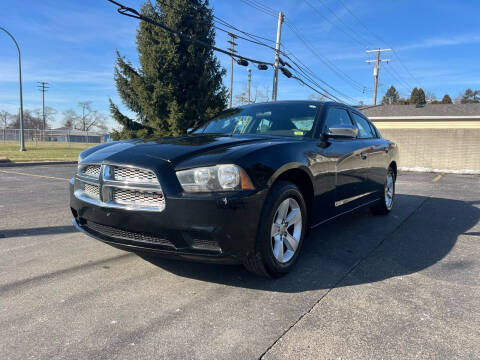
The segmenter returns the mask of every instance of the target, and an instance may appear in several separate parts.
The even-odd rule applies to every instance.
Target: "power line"
[[[160,27],[165,30],[178,36],[180,39],[194,43],[206,48],[209,48],[213,50],[238,59],[243,60],[249,61],[253,63],[273,66],[273,63],[258,60],[250,58],[240,55],[236,54],[209,44],[201,40],[195,38],[180,31],[175,30],[163,24],[141,14],[136,10],[132,8],[126,6],[116,1],[112,0],[106,0],[114,4],[118,7],[117,11],[122,15],[145,21],[149,23]]]
[[[337,67],[329,62],[329,61],[319,54],[317,50],[307,41],[296,27],[290,22],[286,22],[287,25],[292,31],[310,51],[316,57],[326,66],[333,72],[342,79],[348,83],[357,91],[363,91],[364,86],[356,81],[347,74]]]
[[[264,42],[259,41],[248,38],[237,34],[235,34],[236,38],[244,40],[258,45],[266,47],[270,49],[275,50],[275,47],[264,43]],[[230,30],[225,29],[218,26],[214,26],[215,28],[215,29],[219,30],[228,34],[232,34],[233,32]]]
[[[173,29],[161,23],[141,14],[137,10],[128,7],[114,0],[106,0],[118,6],[117,10],[120,14],[147,22],[160,27],[166,31],[175,34],[182,40],[183,40],[195,43],[203,47],[211,49],[237,59],[237,62],[248,61],[259,64],[259,67],[268,65],[273,66],[272,63],[249,58],[235,53],[232,49],[233,47],[229,49],[230,51],[225,50],[212,45],[176,30]],[[314,89],[304,81],[298,77],[290,76],[287,75],[288,71],[283,67],[279,68],[285,76],[294,78],[310,88]],[[315,89],[316,92],[330,98],[333,98],[327,94],[322,94],[319,90]],[[342,93],[329,85],[328,86],[337,92]],[[254,1],[248,0],[241,0],[247,3]],[[235,36],[237,34],[229,33],[230,36]],[[310,79],[311,82],[316,84],[311,78]],[[338,98],[334,97],[334,99],[338,100]],[[343,95],[347,98],[349,96]],[[289,58],[288,55],[284,55]],[[242,31],[240,32],[247,33]]]
[[[316,7],[306,0],[302,0],[311,8],[325,20],[333,26],[337,27],[341,31],[356,42],[363,46],[365,45],[364,39],[359,35],[352,30],[349,26],[338,17],[336,13],[332,10],[321,0],[317,0],[327,9],[331,12],[338,21],[344,25],[343,27],[336,24],[326,16]],[[345,31],[349,29],[349,32]]]
[[[213,18],[214,16],[215,21],[220,23],[222,25],[231,28],[231,29],[241,33],[248,37],[255,39],[266,41],[267,41],[274,44],[275,42],[276,41],[265,37],[250,33],[240,29],[230,24],[226,21],[214,15]]]
[[[333,72],[343,80],[350,84],[355,90],[363,92],[367,87],[359,83],[352,78],[347,74],[323,57],[315,50],[303,36],[293,23],[286,21],[286,24],[292,31],[314,55],[318,58]],[[273,17],[276,17],[275,10],[257,1],[251,0],[240,0],[250,6],[260,11],[261,12]],[[355,102],[354,99],[342,93],[327,83],[320,79],[319,80],[327,86],[332,89],[336,92],[340,94],[345,98],[349,98]],[[285,52],[282,52],[282,55],[292,60]],[[300,59],[296,58],[297,62]],[[314,75],[317,79],[319,78]]]
[[[302,63],[300,59],[293,54],[290,55],[297,60],[296,61],[289,57],[290,61],[300,70],[304,77],[308,79],[318,87],[328,94],[330,92],[321,86],[312,79],[312,77],[316,79],[326,86],[331,89],[345,99],[349,99],[355,102],[355,100],[330,85],[322,79],[320,78],[310,69],[303,63]],[[336,96],[334,100],[341,102]],[[297,64],[300,63],[301,65]]]
[[[276,48],[267,44],[260,42],[254,40],[248,39],[237,34],[235,34],[237,38],[241,39],[246,40],[259,45],[264,46],[272,50],[276,50]],[[286,58],[287,58],[293,63],[306,75],[305,71],[303,70],[301,66],[296,63],[289,55],[287,52],[280,50],[280,54]],[[242,33],[247,33],[233,26],[229,26],[233,29]],[[227,33],[227,34],[231,34],[231,32],[225,29],[220,28],[216,27],[218,29]],[[316,84],[318,87],[328,94],[328,91],[324,89],[320,86]],[[315,76],[313,72],[309,69],[308,69],[314,77]],[[337,98],[331,100],[339,101],[341,101]],[[349,98],[348,96],[342,94],[345,98]],[[310,78],[309,77],[310,81],[314,82],[315,81]],[[338,91],[336,89],[332,88],[334,91]],[[319,81],[324,81],[320,79],[319,79]],[[323,95],[327,98],[328,96]],[[304,64],[302,66],[306,67]],[[325,83],[328,87],[329,85]],[[352,97],[351,100],[354,101]],[[299,60],[298,58],[297,61]]]
[[[384,68],[389,73],[392,78],[396,80],[397,83],[408,91],[411,91],[412,87],[410,87],[410,85],[402,79],[401,78],[398,74],[393,71],[393,68],[391,68],[388,66]]]
[[[372,31],[369,28],[362,20],[354,14],[342,0],[338,0],[341,5],[356,19],[359,24],[363,26],[366,30],[381,42],[392,48],[392,52],[398,61],[414,81],[416,83],[422,86],[423,88],[423,86],[404,64],[401,60],[394,48],[383,39]]]
[[[250,6],[255,8],[260,11],[268,15],[276,18],[279,11],[276,10],[261,3],[257,1],[249,0],[240,0]]]
[[[303,74],[303,76],[316,86],[324,91],[325,93],[320,92],[316,89],[315,91],[323,96],[335,101],[342,101],[334,96],[329,94],[329,92],[322,87],[306,73],[304,69],[299,65],[284,51],[279,50],[279,53],[283,56],[287,58],[298,67]],[[275,10],[260,3],[250,0],[240,0],[250,6],[256,9],[273,17],[274,15],[276,18]],[[248,33],[238,28],[215,16],[214,16],[217,20],[225,26],[227,26],[241,33],[246,34],[252,36],[259,37],[258,36]],[[341,94],[345,98],[351,99],[351,101],[355,102],[354,98],[349,97],[332,87],[327,83],[320,79],[318,80],[325,84],[333,90]],[[260,45],[264,46],[273,50],[278,50],[272,46],[271,46],[260,41]],[[268,41],[272,42],[274,41],[270,39],[262,38]],[[312,74],[316,77],[311,70],[307,68]],[[302,79],[302,84],[307,84]],[[255,41],[251,41],[258,44],[259,42]],[[225,31],[223,28],[221,31]],[[298,80],[298,77],[295,78]]]

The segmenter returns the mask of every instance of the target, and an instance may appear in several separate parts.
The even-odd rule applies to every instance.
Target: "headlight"
[[[254,188],[248,176],[243,169],[235,165],[216,165],[218,166],[204,167],[185,170],[176,172],[177,177],[184,191],[189,192],[204,192],[227,191],[250,190]]]

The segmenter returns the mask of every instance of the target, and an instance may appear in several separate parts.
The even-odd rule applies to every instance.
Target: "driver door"
[[[368,163],[366,153],[368,150],[365,143],[357,139],[334,137],[328,137],[325,152],[325,156],[329,158],[335,165],[335,183],[334,208],[334,213],[338,214],[349,210],[359,205],[362,201],[366,181],[365,172],[368,168]],[[345,125],[355,126],[346,108],[333,106],[329,108],[326,117],[323,133],[327,134],[329,128]]]

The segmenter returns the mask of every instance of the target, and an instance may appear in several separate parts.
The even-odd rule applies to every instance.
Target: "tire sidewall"
[[[289,272],[299,256],[306,232],[307,223],[307,210],[305,202],[302,195],[297,187],[293,183],[287,182],[280,182],[274,185],[265,203],[259,228],[259,232],[257,236],[257,241],[258,251],[260,251],[264,260],[267,271],[274,277]],[[280,263],[275,257],[271,245],[271,227],[277,210],[281,202],[288,198],[294,198],[299,205],[302,216],[302,230],[300,239],[297,250],[292,258],[287,263]]]

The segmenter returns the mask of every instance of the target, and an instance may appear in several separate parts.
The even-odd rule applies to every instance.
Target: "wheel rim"
[[[394,179],[393,175],[390,171],[387,176],[387,180],[385,186],[385,204],[388,209],[391,209],[393,204],[394,190]]]
[[[271,231],[271,246],[273,254],[276,260],[281,263],[286,263],[292,259],[298,248],[302,232],[302,216],[300,207],[297,201],[292,198],[288,198],[281,202],[274,216]]]

